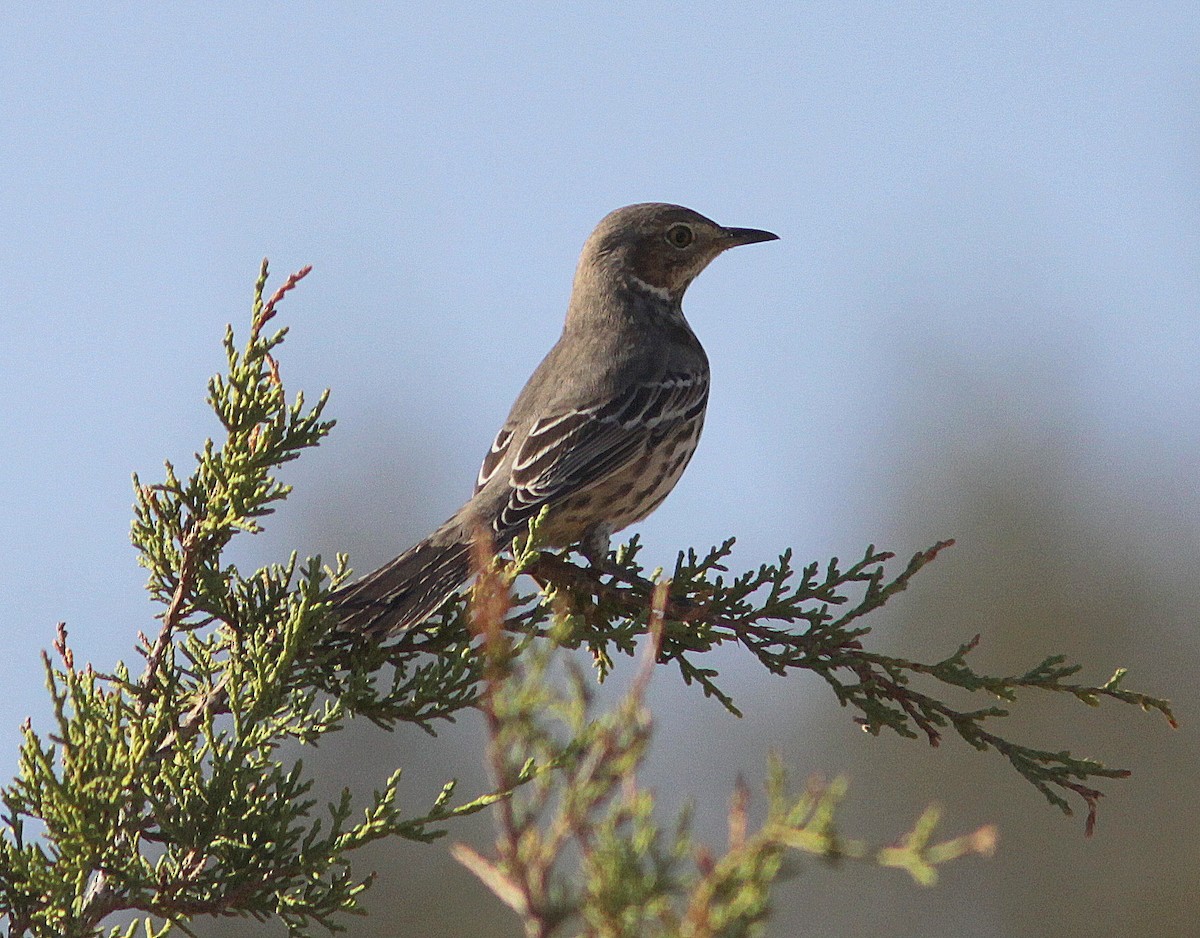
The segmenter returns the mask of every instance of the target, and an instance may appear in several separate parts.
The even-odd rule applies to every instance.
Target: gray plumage
[[[414,626],[436,611],[471,574],[471,543],[482,528],[502,550],[547,504],[550,512],[542,530],[549,543],[566,546],[582,543],[591,557],[606,547],[609,535],[652,513],[675,484],[693,454],[702,429],[709,388],[708,358],[683,315],[681,301],[689,283],[720,253],[733,246],[775,239],[775,234],[755,229],[725,228],[677,204],[644,203],[615,210],[602,220],[582,248],[562,336],[526,383],[483,461],[472,497],[433,534],[388,564],[334,594],[343,627],[388,634]]]

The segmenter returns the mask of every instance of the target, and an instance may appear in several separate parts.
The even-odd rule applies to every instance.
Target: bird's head
[[[717,256],[731,247],[778,239],[774,233],[757,229],[724,227],[686,207],[662,203],[641,203],[617,209],[602,219],[585,244],[577,273],[577,284],[596,277],[620,279],[635,289],[668,302],[678,302],[689,284]]]

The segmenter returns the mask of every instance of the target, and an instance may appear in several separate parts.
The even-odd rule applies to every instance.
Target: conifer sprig
[[[872,630],[862,619],[908,586],[913,576],[954,543],[948,539],[914,555],[899,573],[889,578],[885,566],[894,556],[869,546],[860,560],[844,568],[837,559],[795,570],[789,550],[775,562],[729,578],[727,564],[735,542],[731,538],[702,556],[691,550],[678,556],[664,608],[665,623],[658,661],[675,665],[686,683],[695,684],[734,714],[741,715],[730,694],[720,686],[717,670],[699,663],[701,656],[722,644],[737,643],[773,675],[802,671],[818,674],[831,688],[839,703],[856,711],[855,721],[874,736],[886,729],[906,738],[924,737],[933,747],[939,745],[947,728],[980,751],[995,751],[1063,813],[1073,813],[1067,796],[1078,795],[1087,809],[1085,832],[1093,833],[1100,792],[1088,780],[1126,778],[1130,773],[1062,750],[1048,750],[1017,743],[983,725],[1009,716],[1009,708],[989,704],[966,711],[950,705],[936,692],[916,689],[915,679],[1014,703],[1021,693],[1034,690],[1065,694],[1093,707],[1105,698],[1161,713],[1172,727],[1178,726],[1168,701],[1122,688],[1123,668],[1101,686],[1066,682],[1082,668],[1055,654],[1019,675],[997,676],[973,671],[966,658],[981,640],[977,635],[943,660],[929,664],[873,652],[866,645]],[[657,584],[637,561],[637,538],[611,553],[604,571],[574,565],[562,554],[543,553],[523,559],[523,569],[543,579],[548,606],[557,603],[571,625],[569,641],[588,645],[601,678],[612,670],[614,653],[631,654],[648,627],[650,602]]]
[[[570,660],[564,661],[556,640],[536,642],[516,655],[491,602],[494,617],[478,626],[486,638],[482,651],[489,660],[481,703],[489,733],[489,761],[495,786],[513,791],[512,797],[497,806],[498,832],[492,856],[456,843],[453,854],[520,918],[527,936],[545,938],[563,934],[612,938],[701,938],[755,935],[770,911],[770,890],[797,852],[828,859],[853,859],[905,870],[920,884],[933,885],[939,865],[970,854],[990,854],[997,834],[989,825],[964,836],[938,841],[934,836],[940,813],[931,808],[893,846],[873,847],[842,835],[835,818],[846,784],[812,782],[799,797],[791,793],[783,766],[773,758],[767,776],[767,818],[756,831],[749,824],[750,789],[741,781],[733,792],[728,813],[728,845],[719,855],[693,837],[688,810],[674,824],[664,824],[656,814],[654,794],[637,781],[652,740],[652,717],[645,704],[646,689],[661,655],[668,584],[661,581],[653,594],[642,661],[628,690],[611,710],[598,713],[588,677]],[[503,592],[503,578],[493,570],[484,574],[482,588],[490,597]],[[532,765],[551,768],[518,787]],[[552,639],[569,624],[560,619]]]
[[[44,659],[55,724],[49,735],[24,724],[18,777],[0,792],[0,919],[9,937],[91,938],[115,912],[138,912],[147,934],[161,934],[200,915],[241,915],[280,920],[295,937],[310,934],[314,925],[335,929],[341,916],[356,912],[370,877],[353,874],[349,859],[358,847],[387,836],[427,842],[441,835],[446,820],[491,804],[495,795],[455,806],[451,781],[425,811],[407,815],[396,800],[400,770],[380,781],[361,812],[352,812],[350,791],[323,808],[311,796],[312,779],[296,757],[280,749],[290,741],[314,742],[359,711],[386,725],[407,719],[425,725],[460,708],[463,672],[450,648],[381,684],[375,650],[344,654],[323,683],[341,682],[349,691],[337,699],[323,695],[311,669],[330,659],[345,639],[331,635],[326,609],[329,586],[347,575],[343,559],[330,571],[317,558],[299,564],[296,557],[244,575],[222,553],[237,534],[254,532],[292,489],[277,476],[278,468],[320,443],[334,425],[322,416],[328,394],[308,406],[301,394],[288,402],[274,355],[288,330],[266,331],[282,299],[309,270],[301,269],[264,302],[267,268],[264,261],[255,291],[249,337],[239,349],[231,327],[225,335],[227,370],[209,383],[209,403],[224,433],[220,441],[206,441],[186,479],[168,462],[162,483],[147,484],[136,478],[132,536],[152,600],[162,608],[155,637],[142,636],[137,648],[145,663],[136,679],[122,662],[109,675],[76,663],[62,626],[54,643],[57,660]]]

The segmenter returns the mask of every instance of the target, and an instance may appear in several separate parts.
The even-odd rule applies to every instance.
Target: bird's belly
[[[562,545],[574,544],[598,527],[605,527],[611,534],[645,518],[659,506],[678,482],[696,449],[703,423],[703,414],[663,438],[651,442],[640,456],[590,487],[567,497],[560,505],[550,508],[548,541]]]

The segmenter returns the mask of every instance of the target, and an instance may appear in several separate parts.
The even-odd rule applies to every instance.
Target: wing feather
[[[508,501],[497,520],[498,531],[509,531],[523,524],[545,506],[611,476],[643,454],[647,447],[679,425],[695,419],[705,409],[708,393],[707,374],[678,372],[668,374],[657,380],[635,384],[613,399],[544,416],[536,421],[513,455],[509,477],[510,491]]]

